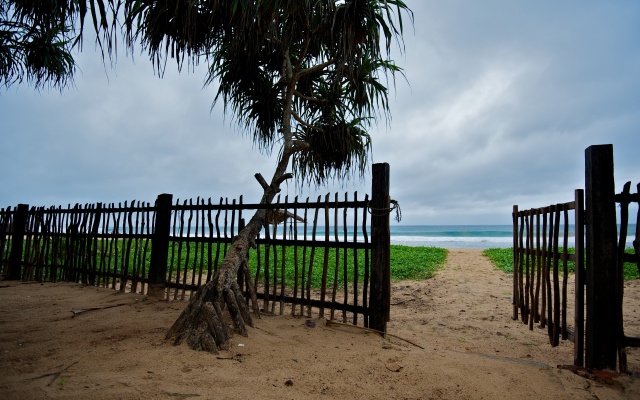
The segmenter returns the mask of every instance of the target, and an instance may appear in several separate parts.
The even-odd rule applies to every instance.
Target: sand
[[[422,282],[406,281],[393,283],[390,333],[413,343],[393,337],[386,338],[352,328],[326,326],[324,319],[314,318],[315,327],[307,326],[306,319],[287,316],[263,316],[249,332],[249,338],[235,336],[230,350],[217,355],[192,351],[185,346],[174,347],[162,339],[186,303],[153,300],[137,294],[122,294],[105,289],[66,283],[51,284],[0,282],[0,399],[327,399],[561,399],[640,399],[640,353],[637,348],[629,351],[629,367],[632,373],[605,380],[587,379],[557,365],[572,364],[573,345],[564,341],[555,349],[549,345],[545,330],[537,328],[531,331],[524,325],[511,319],[511,277],[494,269],[478,250],[451,250],[445,267],[433,278]],[[640,336],[640,281],[627,282],[625,295],[626,330],[629,335]],[[77,310],[106,306],[114,307],[73,314]]]

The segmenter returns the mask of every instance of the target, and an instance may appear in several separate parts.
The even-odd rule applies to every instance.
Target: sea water
[[[473,248],[477,249],[496,248],[508,248],[513,246],[513,225],[409,225],[393,223],[390,226],[391,244],[396,245],[435,247],[446,248]],[[317,240],[322,241],[328,236],[329,241],[350,242],[356,241],[358,242],[371,241],[371,227],[367,226],[365,230],[359,227],[354,235],[353,226],[346,226],[330,227],[327,235],[324,226],[307,226],[306,233],[302,224],[296,224],[297,231],[290,223],[286,227],[281,224],[276,227],[275,237],[279,239],[294,239],[308,241]],[[626,243],[627,247],[631,247],[635,236],[636,224],[629,224]],[[574,225],[569,225],[568,247],[575,247]],[[204,232],[190,232],[188,236],[209,236],[208,229]],[[269,237],[274,237],[273,227],[269,228]],[[562,227],[561,232],[561,245],[563,244],[562,231]],[[232,233],[228,230],[227,235],[231,237]],[[264,230],[259,237],[264,238]]]
[[[478,249],[495,248],[508,248],[513,246],[513,225],[415,225],[391,224],[390,229],[391,236],[390,240],[393,245],[422,246],[448,248],[474,248]],[[347,227],[346,231],[342,226],[337,229],[331,227],[328,238],[333,241],[337,237],[337,241],[344,241],[345,235],[347,241],[354,241],[353,227]],[[627,238],[627,246],[631,248],[635,235],[635,224],[629,224]],[[569,228],[568,247],[575,247],[574,228],[571,224]],[[324,227],[318,226],[315,233],[316,239],[321,240],[325,237]],[[360,228],[355,239],[359,242],[366,240]],[[310,240],[313,234],[312,228],[308,226],[306,239]],[[367,226],[367,241],[371,241],[371,229]],[[304,234],[300,228],[297,239],[302,239]],[[287,238],[293,238],[292,232],[288,228]],[[276,236],[280,237],[282,233],[280,225]]]
[[[391,226],[391,244],[414,246],[427,246],[447,248],[477,248],[481,249],[490,248],[501,248],[512,247],[513,237],[513,227],[510,225],[403,225],[400,224]]]
[[[480,249],[493,248],[507,248],[513,246],[513,225],[402,225],[391,225],[391,243],[400,245],[417,246],[430,246],[446,248],[476,248]],[[636,224],[629,224],[627,231],[626,246],[631,247],[635,236]],[[575,247],[574,226],[570,224],[569,228],[568,247]],[[559,244],[563,244],[562,236]]]

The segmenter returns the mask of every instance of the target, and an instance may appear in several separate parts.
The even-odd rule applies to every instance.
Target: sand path
[[[315,328],[306,327],[305,320],[288,316],[262,317],[247,338],[235,337],[231,350],[216,356],[192,351],[183,346],[173,347],[163,341],[163,335],[182,309],[185,303],[154,301],[140,296],[71,284],[28,284],[0,281],[0,399],[62,398],[67,399],[325,399],[338,398],[361,399],[492,399],[508,397],[522,399],[617,399],[640,398],[640,379],[622,376],[609,385],[588,380],[556,366],[572,362],[572,344],[564,342],[557,348],[551,348],[544,330],[529,331],[523,324],[511,320],[511,280],[507,275],[494,269],[478,250],[451,250],[446,267],[433,278],[422,282],[402,281],[393,284],[390,332],[419,345],[424,349],[395,338],[386,339],[351,328],[329,327],[317,318]],[[72,310],[111,305],[119,306],[80,314],[72,318]],[[631,371],[640,372],[640,362],[637,352],[629,356]],[[631,299],[640,292],[636,284],[627,290]]]

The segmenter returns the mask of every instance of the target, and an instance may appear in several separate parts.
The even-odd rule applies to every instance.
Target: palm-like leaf
[[[402,13],[410,12],[402,0],[30,0],[0,0],[0,73],[6,85],[10,80],[21,80],[25,74],[38,85],[48,81],[61,88],[73,77],[75,65],[70,54],[71,46],[80,42],[86,16],[90,16],[101,46],[110,54],[116,45],[115,27],[122,26],[126,45],[131,49],[138,43],[146,50],[161,75],[168,58],[174,58],[180,68],[185,61],[196,64],[204,60],[210,65],[206,84],[218,84],[216,100],[224,103],[225,111],[229,111],[262,151],[270,152],[276,143],[282,144],[280,155],[285,158],[302,151],[293,158],[293,169],[305,180],[321,183],[331,177],[343,178],[351,168],[364,174],[370,141],[367,131],[370,123],[380,117],[389,118],[388,89],[379,79],[402,71],[387,57],[394,38],[401,44],[403,26]],[[10,29],[8,23],[18,25],[22,30]]]

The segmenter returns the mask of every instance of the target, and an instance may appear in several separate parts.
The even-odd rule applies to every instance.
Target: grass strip
[[[432,247],[417,247],[397,245],[391,245],[390,252],[390,265],[391,279],[395,281],[402,280],[424,280],[432,277],[436,271],[444,265],[448,253],[447,249]],[[306,257],[303,261],[303,248],[298,248],[298,273],[302,275],[302,267],[307,275],[310,264],[312,273],[311,282],[311,288],[321,288],[322,271],[324,262],[324,247],[316,247],[313,262],[310,261],[311,247],[306,248]],[[292,288],[294,284],[296,262],[293,247],[285,247],[285,285]],[[330,287],[332,285],[336,264],[336,249],[329,249],[327,274]],[[347,249],[347,280],[352,284],[355,273],[353,249]],[[338,282],[341,286],[344,281],[344,249],[340,249],[338,256]],[[364,250],[358,250],[358,281],[363,283],[364,275],[364,266],[365,254]],[[257,250],[251,249],[249,259],[249,268],[255,275],[257,264]],[[278,275],[280,275],[282,262],[282,249],[279,245],[274,247],[277,258]],[[264,279],[264,257],[266,248],[262,245],[260,249],[261,263],[260,279]],[[273,277],[274,246],[270,246],[269,250],[270,276]]]
[[[507,273],[513,273],[513,248],[492,248],[483,250],[483,255],[489,258],[496,268]],[[627,263],[624,264],[624,279],[627,280],[640,279],[640,274],[638,273],[638,269],[635,263]],[[575,263],[568,261],[568,268],[570,272],[574,272],[575,268]],[[632,248],[628,248],[624,251],[628,254],[634,254],[634,250]],[[575,254],[575,248],[568,248],[568,254]]]

